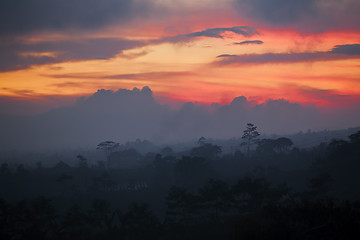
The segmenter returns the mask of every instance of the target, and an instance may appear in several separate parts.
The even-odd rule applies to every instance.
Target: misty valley
[[[254,124],[248,123],[244,128],[242,137],[225,140],[218,140],[202,137],[192,143],[157,145],[145,140],[138,140],[121,144],[110,140],[101,142],[92,149],[64,150],[62,154],[26,152],[22,154],[5,154],[1,157],[0,178],[0,239],[7,239],[357,239],[360,235],[360,158],[360,131],[356,129],[347,137],[325,141],[321,134],[311,133],[303,134],[304,139],[315,139],[317,143],[309,147],[299,147],[299,136],[262,136]]]

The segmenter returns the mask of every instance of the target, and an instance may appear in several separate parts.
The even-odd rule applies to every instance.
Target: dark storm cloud
[[[235,43],[233,44],[238,45],[253,44],[263,44],[263,41],[259,40],[247,40],[249,41],[244,41]]]
[[[71,40],[56,42],[43,42],[32,44],[26,44],[18,42],[6,42],[0,43],[0,49],[1,53],[0,60],[0,71],[9,71],[27,68],[31,66],[69,61],[75,61],[93,59],[108,59],[125,50],[142,46],[146,43],[139,41],[122,39],[118,38],[99,38],[95,39],[85,39],[77,41],[75,40],[71,41]]]
[[[301,31],[318,32],[334,29],[341,30],[348,29],[359,30],[360,14],[360,1],[356,0],[282,0],[234,0],[235,7],[241,16],[245,16],[251,19],[273,27],[284,26],[294,27]]]
[[[49,30],[65,30],[70,28],[91,29],[101,27],[118,20],[123,21],[132,17],[133,14],[137,14],[147,9],[145,0],[141,6],[137,5],[134,0],[57,0],[2,0],[0,10],[0,36],[9,35],[17,35],[36,31]]]
[[[325,52],[316,52],[294,53],[276,53],[254,54],[236,55],[224,54],[217,56],[220,60],[215,63],[220,65],[235,64],[254,64],[277,63],[289,63],[302,62],[325,61],[336,60],[356,58],[360,58],[359,44],[349,44],[347,45],[339,45],[335,46],[332,50]]]

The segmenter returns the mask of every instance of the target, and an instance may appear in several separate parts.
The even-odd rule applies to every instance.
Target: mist
[[[283,135],[305,131],[333,130],[359,126],[360,113],[359,109],[328,109],[311,106],[304,106],[281,99],[275,100],[269,100],[263,103],[258,103],[248,100],[242,96],[237,97],[229,104],[221,105],[216,103],[209,105],[189,102],[176,109],[166,104],[160,104],[153,95],[152,90],[146,86],[141,89],[135,88],[131,90],[123,89],[116,91],[101,89],[89,97],[83,97],[65,107],[56,108],[47,112],[30,116],[18,116],[4,115],[0,116],[1,144],[0,150],[39,150],[73,148],[83,147],[93,149],[99,142],[109,140],[122,143],[139,139],[145,139],[158,144],[175,143],[194,140],[202,136],[215,139],[240,138],[244,127],[248,122],[257,125],[261,134],[279,134]]]

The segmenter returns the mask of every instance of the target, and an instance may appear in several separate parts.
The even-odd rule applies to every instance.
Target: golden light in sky
[[[250,17],[237,10],[233,1],[218,2],[209,0],[200,2],[195,4],[191,1],[157,1],[156,6],[144,6],[142,10],[133,10],[133,16],[119,17],[118,22],[113,21],[114,16],[99,27],[90,27],[76,19],[68,23],[70,27],[58,29],[47,25],[42,30],[29,25],[29,29],[19,29],[19,34],[3,28],[2,48],[7,48],[0,75],[1,97],[16,97],[30,100],[46,96],[74,96],[90,95],[98,89],[113,89],[149,86],[157,97],[166,97],[182,101],[188,101],[229,103],[233,98],[241,95],[262,100],[283,98],[289,101],[320,106],[338,105],[340,103],[316,96],[316,92],[325,91],[333,95],[349,95],[350,99],[360,101],[359,71],[360,59],[360,31],[354,27],[337,27],[325,26],[319,19],[319,30],[303,29],[308,23],[306,19],[300,17],[292,19],[284,13],[284,24],[275,21],[273,16],[264,16],[258,19]],[[323,17],[321,5],[318,5],[319,17]],[[245,5],[254,11],[263,11],[252,6]],[[297,11],[288,6],[291,11]],[[14,36],[11,41],[8,36]],[[344,20],[344,26],[348,23]]]

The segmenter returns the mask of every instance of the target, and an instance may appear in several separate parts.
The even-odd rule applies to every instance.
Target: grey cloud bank
[[[354,29],[358,31],[360,19],[360,1],[356,0],[281,0],[233,0],[235,8],[240,15],[241,16],[245,16],[256,21],[272,27],[294,27],[303,32],[321,32],[329,30],[345,30]]]
[[[247,122],[251,122],[257,125],[261,133],[275,133],[279,134],[292,133],[309,129],[315,130],[348,128],[360,125],[359,119],[360,113],[359,108],[346,110],[335,113],[324,113],[313,107],[308,107],[282,100],[270,100],[262,104],[257,104],[248,100],[244,97],[235,98],[229,105],[204,105],[196,103],[186,103],[178,110],[171,109],[166,105],[159,104],[154,98],[151,91],[147,86],[140,90],[136,88],[132,90],[119,89],[115,92],[108,90],[101,90],[89,97],[78,100],[75,104],[50,111],[46,113],[34,116],[18,117],[1,115],[0,120],[1,141],[0,151],[16,149],[31,150],[88,147],[92,148],[102,141],[109,140],[123,142],[139,138],[149,140],[158,143],[169,143],[197,139],[202,136],[213,138],[223,138],[240,137]]]
[[[78,0],[74,1],[70,0],[22,0],[18,1],[10,0],[4,0],[1,2],[0,15],[0,36],[25,34],[33,32],[52,30],[81,29],[92,29],[104,26],[115,21],[123,21],[128,20],[137,14],[141,13],[147,9],[145,0],[140,7],[134,0],[103,0],[99,1],[93,0]]]

